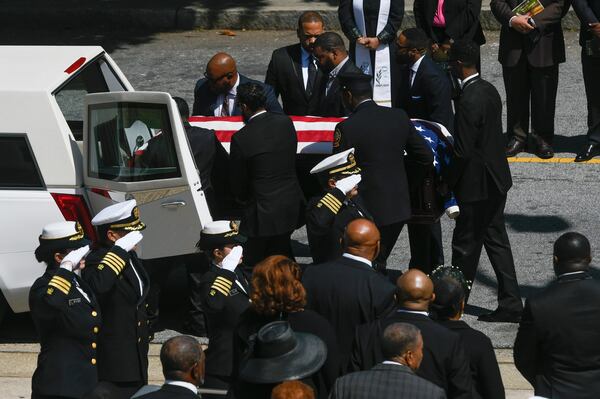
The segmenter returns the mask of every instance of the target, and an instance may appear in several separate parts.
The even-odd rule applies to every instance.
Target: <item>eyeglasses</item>
[[[225,78],[230,79],[232,79],[234,76],[234,72],[229,72],[219,77],[215,78],[209,77],[211,76],[207,73],[209,72],[204,72],[204,74],[205,78],[211,82],[215,83]]]

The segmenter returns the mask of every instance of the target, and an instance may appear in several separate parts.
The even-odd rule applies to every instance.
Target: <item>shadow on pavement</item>
[[[507,225],[512,229],[518,232],[533,232],[540,233],[561,232],[566,230],[572,226],[567,220],[560,216],[550,215],[536,215],[514,214],[506,214],[505,217]]]

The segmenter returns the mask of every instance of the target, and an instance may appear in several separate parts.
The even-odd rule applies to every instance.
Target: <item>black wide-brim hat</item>
[[[327,349],[325,343],[318,337],[313,334],[294,332],[286,321],[277,321],[268,324],[262,328],[257,335],[250,356],[242,362],[240,369],[240,378],[244,381],[259,384],[271,384],[289,380],[301,379],[316,373],[323,365],[327,357]]]
[[[44,227],[43,233],[39,236],[39,245],[35,251],[35,256],[38,262],[46,261],[56,253],[63,253],[70,249],[76,249],[91,244],[91,241],[84,237],[83,229],[79,223],[66,221],[50,224]]]

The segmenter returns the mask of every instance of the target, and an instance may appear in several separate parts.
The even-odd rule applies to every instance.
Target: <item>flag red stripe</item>
[[[297,137],[299,142],[333,142],[333,131],[329,130],[304,130],[302,131],[297,131]],[[220,142],[230,142],[233,135],[237,131],[227,130],[216,130],[215,133],[217,137]]]
[[[189,119],[190,122],[213,122],[217,121],[232,122],[241,122],[243,121],[241,116],[220,117],[210,116],[191,116]],[[301,122],[341,122],[345,118],[328,117],[290,116],[292,121]]]

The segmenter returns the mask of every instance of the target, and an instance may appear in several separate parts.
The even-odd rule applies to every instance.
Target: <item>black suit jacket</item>
[[[417,118],[437,122],[443,125],[452,133],[453,128],[452,93],[450,82],[448,78],[437,64],[435,64],[429,55],[425,55],[420,64],[413,82],[413,86],[410,86],[410,69],[409,65],[398,68],[397,86],[393,89],[393,93],[396,93],[394,106],[405,110],[410,118]]]
[[[502,129],[502,101],[494,85],[476,76],[466,83],[461,95],[456,102],[456,110],[454,136],[454,154],[447,172],[447,182],[453,189],[458,202],[473,202],[487,199],[490,191],[489,185],[495,185],[500,193],[506,194],[512,185],[511,173],[504,151],[505,138]]]
[[[288,115],[317,115],[321,92],[317,89],[321,87],[324,76],[321,70],[317,68],[316,76],[311,95],[309,97],[305,89],[302,72],[301,49],[300,43],[280,48],[273,51],[266,75],[265,79],[265,83],[273,87],[276,96],[280,95],[282,100],[284,113]]]
[[[514,358],[516,367],[527,380],[533,385],[536,395],[552,398],[587,399],[597,398],[600,391],[600,281],[593,279],[588,273],[578,273],[573,275],[561,276],[538,294],[527,299],[514,346]]]
[[[103,313],[103,325],[98,334],[98,377],[100,381],[119,382],[140,382],[147,383],[148,353],[150,336],[146,299],[150,285],[149,277],[134,251],[128,252],[117,246],[110,248],[99,248],[91,252],[86,258],[86,266],[82,273],[82,277],[96,294]],[[131,260],[142,282],[143,292],[140,294],[139,281],[131,265]]]
[[[378,364],[370,370],[357,372],[352,373],[339,378],[336,382],[330,399],[367,399],[371,398],[384,399],[409,398],[414,399],[445,399],[446,395],[443,389],[418,376],[407,366],[391,364]]]
[[[584,45],[586,40],[590,40],[593,36],[589,28],[589,24],[599,22],[600,16],[600,2],[596,0],[572,0],[573,9],[574,9],[581,22],[579,41],[580,45]]]
[[[230,150],[231,188],[234,195],[246,204],[240,227],[241,233],[249,237],[261,237],[272,236],[291,232],[303,224],[305,202],[296,174],[297,133],[290,118],[286,116],[267,112],[254,117],[232,137]]]
[[[491,0],[490,6],[492,12],[501,25],[499,51],[498,60],[505,67],[515,66],[524,52],[530,65],[534,67],[548,67],[565,61],[565,48],[561,22],[562,17],[566,14],[570,6],[571,0],[539,0],[545,9],[534,17],[536,28],[527,34],[522,34],[509,26],[510,19],[515,15],[512,11],[521,1],[517,0]]]
[[[366,37],[379,37],[380,43],[385,44],[393,42],[396,38],[396,34],[401,24],[404,14],[404,0],[391,0],[390,9],[386,24],[381,32],[377,34],[377,26],[380,4],[380,0],[365,0],[363,3],[363,13],[365,21]],[[345,35],[350,42],[350,46],[353,47],[357,39],[362,35],[358,28],[354,17],[353,4],[353,0],[340,0],[338,8],[338,15],[341,27]]]
[[[379,106],[373,101],[368,101],[359,105],[350,117],[337,125],[334,137],[333,152],[340,152],[354,147],[356,161],[362,170],[362,178],[359,189],[366,206],[372,214],[376,224],[382,226],[409,220],[411,212],[408,185],[403,154],[405,150],[410,158],[423,167],[431,167],[433,160],[433,155],[426,142],[416,131],[403,110]]]
[[[97,336],[92,329],[101,327],[100,308],[92,291],[87,284],[74,273],[61,268],[49,269],[33,283],[29,293],[29,304],[33,321],[40,340],[41,350],[38,356],[37,366],[32,378],[32,393],[39,395],[81,398],[97,385]],[[77,283],[87,295],[89,302],[76,287]]]
[[[479,19],[482,4],[481,0],[455,0],[451,1],[445,1],[443,5],[443,11],[446,23],[445,34],[450,38],[454,40],[463,39],[469,40],[481,45],[485,43],[485,39]],[[425,31],[428,37],[435,43],[443,43],[445,37],[438,37],[434,31],[433,26],[433,20],[438,6],[439,0],[422,0],[414,2],[414,7],[413,7],[416,25]]]
[[[250,305],[249,295],[250,289],[248,282],[241,271],[241,267],[236,268],[235,272],[228,271],[211,264],[208,272],[203,275],[200,284],[200,295],[202,299],[202,306],[208,327],[208,336],[210,344],[206,352],[206,373],[213,376],[231,377],[233,364],[233,332],[238,322],[240,316]],[[245,288],[241,289],[238,283]]]
[[[472,328],[466,323],[460,320],[446,320],[437,322],[450,330],[456,333],[460,336],[467,355],[469,359],[471,373],[473,380],[474,398],[497,399],[505,399],[505,391],[497,361],[491,341],[486,335],[479,331]]]
[[[350,366],[350,370],[366,370],[385,360],[381,348],[381,337],[386,327],[398,321],[415,325],[421,332],[423,340],[423,359],[417,374],[444,389],[449,398],[462,398],[467,399],[472,397],[472,380],[469,368],[469,361],[465,354],[463,346],[459,336],[436,323],[426,315],[396,311],[388,317],[371,323],[359,326],[356,331]]]
[[[218,95],[214,94],[209,88],[206,77],[197,81],[194,91],[193,115],[204,116],[214,116],[214,111],[220,104],[216,104]],[[256,80],[251,79],[239,73],[240,84],[249,83],[255,83],[264,87],[267,99],[266,105],[266,109],[271,112],[278,113],[284,113],[277,99],[272,87]],[[230,115],[233,116],[237,116],[241,115],[241,111],[238,105],[236,104]]]
[[[320,103],[317,111],[318,116],[329,117],[341,117],[349,115],[349,111],[344,106],[342,102],[341,92],[339,82],[337,78],[334,78],[326,95],[326,88],[329,77],[324,75],[321,86],[319,89],[320,97]],[[351,73],[361,73],[363,72],[349,59],[339,70],[338,75],[344,73],[350,72]]]
[[[191,390],[185,387],[174,385],[168,384],[164,384],[159,390],[140,396],[136,399],[198,399],[199,395],[194,394]]]

